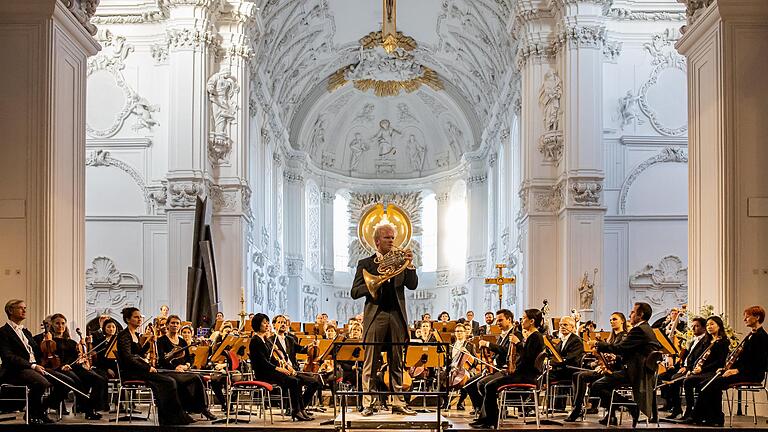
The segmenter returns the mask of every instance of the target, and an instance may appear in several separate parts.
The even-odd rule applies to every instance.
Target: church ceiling
[[[514,42],[506,31],[512,0],[400,0],[396,2],[397,31],[415,40],[416,46],[411,52],[415,62],[434,71],[443,85],[442,89],[422,86],[412,93],[402,92],[397,96],[375,97],[373,91],[361,92],[349,84],[328,92],[328,80],[336,71],[360,61],[360,39],[372,32],[381,30],[383,9],[382,0],[262,0],[256,2],[260,9],[261,25],[253,63],[254,91],[261,93],[287,130],[292,148],[304,151],[317,166],[359,177],[374,177],[390,169],[375,166],[364,151],[357,162],[351,155],[367,145],[350,144],[356,136],[372,138],[377,132],[381,121],[388,120],[391,127],[403,133],[394,136],[404,161],[396,162],[394,177],[422,176],[441,168],[454,166],[462,153],[477,148],[498,97],[503,93],[514,58]],[[364,125],[351,121],[370,104],[375,105],[369,111],[373,118]],[[423,162],[413,163],[414,147],[414,139],[426,148]],[[416,122],[408,125],[400,120],[403,105]],[[460,136],[465,143],[457,147],[455,138],[451,149],[451,135]],[[342,105],[335,114],[327,109],[335,103]],[[380,139],[367,141],[370,148],[382,144]],[[435,103],[443,106],[444,112],[435,114]],[[350,163],[357,163],[358,171],[351,170]],[[317,118],[323,110],[325,118]],[[414,133],[404,132],[408,126]]]

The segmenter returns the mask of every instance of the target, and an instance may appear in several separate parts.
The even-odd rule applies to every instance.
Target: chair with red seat
[[[503,419],[507,418],[507,412],[508,408],[518,408],[523,415],[523,421],[526,422],[526,410],[532,408],[534,409],[537,427],[540,427],[539,396],[543,388],[545,379],[547,372],[544,366],[546,358],[546,353],[542,352],[537,357],[535,363],[537,370],[542,370],[542,372],[537,378],[536,384],[517,383],[504,385],[499,388],[498,400],[499,414],[497,425],[501,428]],[[546,400],[546,397],[542,399]]]
[[[241,395],[248,395],[246,402],[250,403],[248,411],[248,421],[250,422],[253,404],[257,404],[260,409],[259,413],[264,416],[264,421],[266,425],[266,412],[269,407],[270,423],[273,423],[272,409],[269,405],[270,399],[269,395],[274,391],[279,393],[281,402],[281,412],[282,410],[282,388],[272,384],[260,381],[249,379],[233,382],[231,376],[234,371],[238,371],[240,367],[240,359],[234,351],[225,351],[226,367],[227,404],[226,417],[226,421],[228,425],[231,415],[231,410],[233,394],[235,398],[235,415],[236,417],[240,407],[245,405],[241,399]],[[247,378],[253,374],[247,373],[241,375]]]
[[[117,386],[117,392],[116,413],[115,424],[119,423],[121,402],[123,394],[126,396],[123,402],[127,404],[127,410],[129,423],[132,422],[134,404],[141,403],[148,403],[149,409],[147,419],[151,416],[155,406],[155,402],[154,393],[144,380],[123,380],[121,374],[119,365],[118,363],[117,368],[118,381]],[[159,426],[159,420],[155,413],[154,422]]]

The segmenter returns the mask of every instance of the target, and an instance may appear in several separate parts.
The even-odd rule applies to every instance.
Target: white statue
[[[580,283],[579,291],[580,299],[580,310],[587,310],[591,308],[593,302],[594,296],[594,289],[595,277],[599,269],[595,268],[594,271],[593,281],[591,283],[589,280],[589,272],[585,272],[583,277]]]
[[[379,147],[379,152],[378,156],[394,156],[396,153],[396,149],[393,142],[395,134],[401,135],[402,133],[390,126],[390,120],[384,119],[379,122],[380,127],[379,131],[371,138]]]
[[[409,151],[409,154],[412,165],[415,170],[422,171],[424,167],[425,158],[426,154],[426,146],[418,141],[415,136],[416,135],[410,134],[407,143],[407,147]]]
[[[556,131],[561,129],[559,124],[561,112],[560,105],[560,100],[562,97],[562,82],[555,72],[550,71],[546,73],[539,95],[539,101],[543,108],[543,118],[545,131]]]
[[[639,125],[643,123],[638,111],[639,96],[634,96],[631,89],[629,90],[624,97],[619,98],[618,105],[618,110],[621,122],[621,129],[629,125],[635,120]]]
[[[350,140],[349,147],[351,152],[350,161],[350,170],[356,170],[359,164],[362,153],[369,150],[369,146],[362,138],[361,133],[355,133],[351,142]]]
[[[399,121],[402,123],[407,123],[409,122],[414,123],[418,123],[418,119],[411,113],[409,108],[407,104],[403,103],[398,103],[397,107],[399,114]]]
[[[318,148],[323,148],[325,143],[325,124],[326,122],[324,114],[320,114],[317,118],[313,126],[312,134],[306,149],[307,152],[310,156],[314,154]]]
[[[446,122],[446,134],[449,140],[449,146],[458,161],[460,159],[463,152],[464,146],[464,142],[463,133],[455,124],[450,121]]]
[[[213,133],[218,137],[228,136],[228,126],[235,120],[238,106],[236,102],[235,97],[239,90],[236,78],[230,74],[229,70],[223,70],[211,76],[207,83],[206,88],[212,111],[214,124]]]

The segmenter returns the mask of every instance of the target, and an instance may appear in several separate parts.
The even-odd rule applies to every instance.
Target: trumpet
[[[397,247],[393,247],[386,255],[374,258],[374,262],[378,265],[377,269],[378,275],[374,275],[363,268],[363,278],[371,296],[377,300],[381,285],[389,280],[405,271],[406,269],[415,270],[412,260],[405,258],[410,249],[404,249]]]

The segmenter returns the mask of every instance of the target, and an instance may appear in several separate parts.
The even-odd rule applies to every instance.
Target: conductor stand
[[[429,345],[420,343],[415,345],[408,345],[406,349],[405,367],[415,371],[414,375],[418,375],[421,370],[443,368],[445,364],[444,356],[445,350],[438,345]],[[426,408],[426,394],[423,398],[423,409],[417,411],[421,412],[428,413],[434,412]],[[436,375],[437,385],[437,391],[440,392],[440,379]],[[438,400],[438,408],[442,402]],[[449,371],[445,371],[447,377]],[[404,374],[408,372],[403,371]]]
[[[358,384],[360,381],[360,364],[364,361],[365,355],[365,351],[362,342],[333,342],[339,348],[327,350],[321,358],[324,362],[326,356],[331,356],[334,366],[334,370],[336,370],[336,365],[338,361],[345,361],[356,363],[355,378],[355,387],[356,391],[360,391]],[[335,423],[335,419],[338,415],[337,410],[337,405],[334,399],[334,415],[332,419],[321,422],[320,425],[331,425]],[[342,391],[335,392],[341,401],[342,405],[342,413],[346,408],[346,399],[347,395]],[[357,405],[361,405],[361,395],[357,395]]]
[[[344,432],[348,429],[377,429],[381,428],[394,429],[435,429],[440,432],[450,425],[441,415],[441,403],[437,405],[436,417],[431,420],[427,414],[418,414],[414,416],[395,418],[381,415],[372,417],[364,417],[357,415],[348,418],[346,411],[346,396],[381,396],[402,395],[404,392],[394,390],[390,382],[391,391],[340,391],[336,393],[341,396],[341,414],[335,419],[336,429]],[[336,344],[342,347],[338,351],[333,353],[335,363],[338,354],[343,353],[346,346],[355,346],[364,348],[368,346],[411,346],[411,342],[343,342]],[[430,391],[408,392],[413,396],[436,396],[439,400],[441,396],[447,396],[447,392],[440,389],[439,380],[436,391]],[[419,344],[418,348],[433,348],[437,359],[437,347],[441,347],[443,352],[447,352],[447,347],[451,344],[442,342],[427,342]],[[423,351],[416,351],[418,359],[422,359]],[[429,359],[428,349],[426,363]]]

